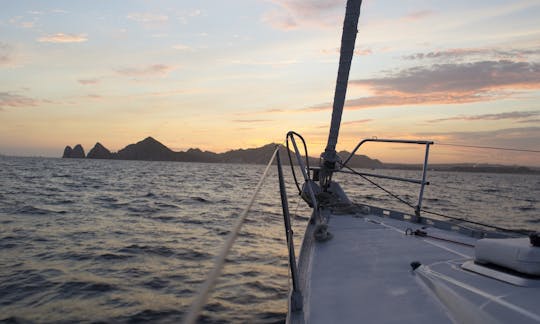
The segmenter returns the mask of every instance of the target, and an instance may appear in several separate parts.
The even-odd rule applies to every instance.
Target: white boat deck
[[[327,242],[316,242],[308,237],[304,241],[299,263],[300,283],[304,299],[303,311],[291,313],[289,318],[290,322],[324,323],[508,323],[540,323],[540,289],[513,285],[462,269],[461,264],[474,258],[474,247],[425,237],[404,234],[407,228],[418,229],[423,225],[372,215],[329,215],[328,220],[329,231],[334,237]],[[429,235],[474,245],[476,239],[454,232],[431,228],[426,228]],[[423,265],[413,271],[410,263],[416,260]],[[310,224],[306,235],[311,235],[310,230]]]

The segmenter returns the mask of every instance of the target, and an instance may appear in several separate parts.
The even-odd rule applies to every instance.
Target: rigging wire
[[[461,147],[473,148],[488,149],[498,150],[511,151],[521,152],[536,153],[540,153],[540,150],[520,149],[509,148],[503,147],[483,146],[473,145],[460,144],[450,143],[444,143],[436,142],[436,145],[446,146]]]
[[[253,205],[258,194],[261,188],[279,149],[277,145],[254,191],[248,204],[236,221],[233,228],[227,237],[225,243],[220,252],[215,259],[214,266],[203,285],[201,287],[198,294],[194,300],[183,322],[186,324],[191,324],[195,323],[199,315],[209,296],[210,292],[215,285],[219,276],[224,266],[227,255],[228,255],[233,244],[236,239],[243,224],[246,219],[248,213]]]
[[[341,164],[341,165],[360,177],[369,182],[373,185],[382,190],[389,195],[406,205],[414,209],[417,209],[414,205],[395,194],[386,189],[377,183],[358,172],[350,167],[346,165]]]
[[[468,220],[463,218],[452,216],[447,215],[422,208],[420,211],[425,213],[434,215],[445,218],[464,222],[468,223],[482,226],[506,232],[511,232],[520,234],[524,235],[528,235],[530,233],[526,231],[514,230],[505,228],[480,222]],[[345,165],[341,165],[348,169],[355,174],[359,176],[372,184],[394,198],[406,205],[416,210],[416,207],[407,201],[403,199],[397,195],[373,181],[369,179],[365,176],[351,168]]]

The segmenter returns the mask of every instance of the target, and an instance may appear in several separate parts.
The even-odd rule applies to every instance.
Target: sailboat
[[[348,0],[344,21],[338,72],[328,141],[319,166],[310,167],[305,138],[292,130],[286,135],[287,151],[293,177],[302,197],[312,211],[297,257],[293,240],[284,175],[279,147],[275,150],[247,207],[237,220],[215,262],[215,266],[194,302],[185,319],[185,323],[194,323],[225,262],[226,257],[273,162],[277,161],[280,191],[288,251],[290,282],[286,323],[540,323],[540,237],[538,233],[512,231],[487,224],[431,212],[435,217],[425,217],[430,212],[422,208],[424,189],[428,183],[427,176],[430,147],[436,143],[429,140],[367,139],[360,141],[344,161],[335,153],[360,15],[361,0]],[[369,142],[423,146],[425,150],[422,174],[419,180],[357,171],[347,165],[363,144]],[[344,172],[369,180],[374,177],[417,184],[419,188],[417,202],[411,214],[374,206],[361,202],[352,203],[339,183],[333,180],[333,175]],[[302,173],[297,176],[294,165]]]
[[[340,58],[329,137],[319,168],[310,168],[303,160],[296,139],[304,141],[299,134],[290,131],[287,137],[303,176],[302,197],[314,209],[301,245],[298,261],[295,256],[286,198],[282,193],[289,252],[291,283],[287,323],[526,323],[540,323],[540,240],[538,234],[527,235],[484,224],[458,219],[431,218],[423,216],[422,201],[428,164],[429,150],[434,142],[427,140],[365,139],[358,144],[347,159],[341,161],[335,150],[344,103],[362,0],[348,0],[342,35]],[[385,142],[425,146],[422,179],[387,178],[397,181],[413,182],[419,185],[418,202],[412,214],[351,202],[339,184],[331,179],[337,172],[348,172],[365,178],[386,176],[358,172],[348,167],[348,161],[365,142]]]

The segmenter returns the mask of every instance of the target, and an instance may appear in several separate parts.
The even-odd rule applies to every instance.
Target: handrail
[[[299,134],[293,131],[289,131],[286,136],[286,146],[290,164],[291,166],[291,171],[297,188],[300,195],[302,191],[299,185],[297,180],[296,173],[293,167],[293,163],[292,158],[290,154],[289,139],[290,137],[294,141],[294,136],[299,137],[304,147],[305,159],[306,164],[303,169],[307,170],[307,179],[311,179],[309,161],[309,156],[306,143],[303,137]],[[295,143],[293,143],[295,149],[296,155],[299,160],[299,164],[301,164],[301,160],[299,156],[298,149]],[[305,180],[306,178],[306,174],[303,174]]]
[[[425,152],[423,165],[422,172],[422,176],[421,180],[410,179],[398,177],[387,176],[374,174],[363,173],[355,172],[362,176],[367,176],[390,179],[393,180],[408,182],[420,184],[420,187],[417,204],[415,208],[415,213],[418,217],[422,208],[422,204],[425,186],[429,184],[426,180],[429,152],[430,145],[434,145],[434,141],[418,140],[387,139],[381,139],[373,138],[371,139],[364,139],[359,142],[353,150],[347,159],[341,164],[341,168],[338,172],[343,172],[348,173],[348,172],[341,170],[348,165],[347,164],[355,154],[357,151],[364,143],[369,142],[397,143],[404,144],[414,144],[425,145]]]
[[[347,159],[342,164],[344,167],[348,162],[354,155],[361,145],[362,145],[367,142],[378,142],[393,143],[414,144],[433,145],[434,143],[433,141],[417,140],[411,140],[389,139],[382,139],[373,138],[369,139],[365,139],[361,140],[353,150]]]
[[[322,220],[319,213],[316,195],[315,194],[311,183],[312,181],[309,175],[309,171],[304,163],[303,163],[298,147],[294,138],[294,136],[298,136],[304,141],[302,137],[299,134],[292,131],[287,132],[287,142],[289,137],[293,145],[294,151],[303,176],[305,181],[305,187],[306,187],[313,206],[314,215],[316,220],[322,223]],[[295,167],[291,163],[291,168]],[[310,158],[306,157],[306,160]]]

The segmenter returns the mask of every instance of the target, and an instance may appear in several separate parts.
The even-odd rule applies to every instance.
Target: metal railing
[[[429,151],[430,145],[434,145],[434,141],[416,140],[385,139],[379,139],[373,138],[371,139],[364,139],[359,142],[345,161],[341,164],[341,168],[336,172],[352,173],[368,177],[373,177],[393,180],[418,184],[420,184],[420,188],[419,192],[417,205],[415,207],[415,212],[417,216],[420,216],[420,212],[422,207],[422,203],[425,186],[430,184],[426,181],[426,177],[428,164]],[[347,167],[347,164],[352,158],[361,146],[367,142],[397,143],[402,144],[410,144],[425,145],[425,152],[422,170],[422,179],[412,179],[385,175],[353,171],[355,172],[344,171],[343,168]]]
[[[313,209],[313,213],[314,219],[320,223],[322,223],[322,219],[319,210],[316,195],[314,191],[314,185],[313,181],[310,176],[310,169],[308,163],[309,163],[309,159],[305,142],[301,135],[290,130],[287,134],[287,149],[289,149],[288,144],[289,139],[292,143],[297,161],[302,173],[305,182],[303,188],[299,190],[302,195],[305,190],[304,188],[307,188],[307,193],[312,205]],[[306,159],[306,165],[303,161],[295,139],[295,136],[299,137],[302,141],[305,147]],[[294,174],[294,167],[291,158],[291,169],[296,182],[296,178]]]
[[[281,202],[284,220],[286,239],[288,250],[288,255],[292,284],[292,290],[290,296],[290,301],[291,311],[297,311],[302,309],[303,299],[299,285],[298,272],[294,248],[293,235],[293,231],[291,225],[287,196],[280,155],[278,149],[276,156]]]

